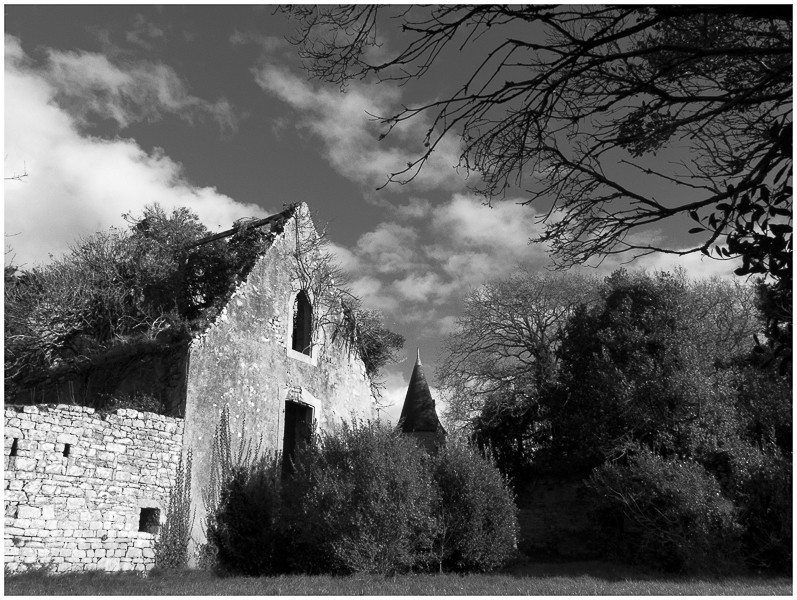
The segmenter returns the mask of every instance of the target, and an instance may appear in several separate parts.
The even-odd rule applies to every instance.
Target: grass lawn
[[[648,572],[635,567],[599,562],[559,563],[527,563],[517,565],[505,573],[484,575],[428,574],[390,577],[372,576],[335,577],[302,575],[255,578],[236,577],[219,578],[205,571],[163,572],[147,577],[128,572],[111,574],[95,572],[57,575],[47,575],[41,572],[5,576],[5,595],[371,595],[662,595],[792,595],[792,581],[790,577],[766,577],[743,576],[724,578],[669,576]]]

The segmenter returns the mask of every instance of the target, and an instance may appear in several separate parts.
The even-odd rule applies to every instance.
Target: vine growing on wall
[[[381,313],[363,308],[361,301],[348,288],[348,278],[338,265],[329,249],[329,242],[325,230],[317,231],[309,214],[297,211],[294,222],[296,243],[292,252],[293,266],[293,276],[298,286],[310,296],[313,306],[312,338],[322,355],[328,344],[339,342],[347,351],[356,353],[364,363],[374,397],[379,400],[384,385],[380,378],[382,369],[391,361],[396,361],[398,353],[404,346],[404,337],[386,328]]]
[[[204,524],[207,541],[198,551],[198,561],[201,567],[212,568],[216,566],[219,551],[218,532],[225,527],[219,522],[220,512],[228,497],[232,482],[243,473],[253,472],[258,467],[270,463],[279,464],[281,457],[280,453],[267,454],[263,450],[263,441],[262,434],[255,445],[250,437],[239,433],[239,441],[236,448],[233,442],[233,436],[231,431],[229,407],[225,406],[222,410],[213,438],[210,462],[210,477],[207,485],[202,491],[203,501],[206,513]],[[241,433],[246,431],[245,415],[241,423]]]
[[[189,448],[185,456],[185,460],[181,457],[176,472],[175,483],[170,496],[165,520],[155,544],[155,567],[166,569],[181,569],[187,567],[189,558],[188,549],[194,517],[191,510],[191,484],[192,452]]]

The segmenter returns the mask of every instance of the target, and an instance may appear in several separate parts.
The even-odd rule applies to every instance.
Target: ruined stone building
[[[230,295],[226,305],[204,329],[181,341],[163,337],[133,346],[117,348],[92,363],[91,368],[24,391],[5,411],[5,564],[13,570],[23,565],[50,565],[58,571],[89,569],[147,569],[154,563],[153,542],[164,515],[179,459],[190,448],[193,458],[191,495],[194,515],[193,541],[203,543],[205,512],[202,494],[208,483],[213,437],[223,409],[228,408],[232,435],[263,442],[263,448],[290,452],[314,427],[325,431],[343,419],[372,417],[374,405],[369,376],[346,331],[342,306],[317,248],[318,237],[305,204],[297,204],[262,222],[272,229],[258,259]],[[156,394],[167,408],[165,416],[123,409],[103,417],[79,401],[99,393],[110,394]]]

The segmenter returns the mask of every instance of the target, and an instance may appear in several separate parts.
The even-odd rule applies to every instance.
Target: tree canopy
[[[655,6],[463,5],[380,7],[374,5],[332,6],[294,6],[285,9],[298,23],[293,39],[310,75],[345,88],[350,81],[363,79],[404,84],[439,73],[446,55],[477,47],[479,56],[462,78],[430,100],[419,98],[394,114],[378,115],[387,135],[402,122],[415,120],[429,125],[414,160],[386,175],[387,182],[407,182],[417,175],[445,136],[452,134],[461,138],[459,167],[480,176],[474,188],[489,203],[516,189],[544,213],[546,228],[538,240],[550,243],[555,260],[565,266],[624,252],[685,254],[698,251],[719,259],[742,257],[738,275],[761,275],[770,281],[771,336],[789,348],[791,339],[792,77],[792,12],[790,6],[695,5]],[[668,244],[650,230],[671,222],[686,235]]]
[[[534,275],[520,270],[505,280],[488,283],[468,295],[456,330],[445,340],[443,358],[437,373],[447,397],[447,418],[473,433],[480,442],[491,446],[500,464],[515,472],[531,464],[541,449],[551,448],[560,459],[578,453],[577,462],[600,461],[625,447],[621,441],[658,443],[656,435],[683,410],[692,419],[691,407],[700,403],[705,417],[718,394],[736,397],[737,371],[747,372],[758,359],[750,359],[754,334],[762,329],[755,288],[737,281],[691,280],[681,271],[651,275],[618,271],[604,281],[567,274]],[[776,423],[774,408],[751,397],[741,403],[749,404],[750,422]],[[783,398],[780,380],[768,371],[749,385],[762,390],[762,396]]]
[[[417,174],[446,133],[453,132],[462,137],[461,166],[482,176],[477,188],[488,201],[503,196],[511,186],[525,187],[531,201],[552,200],[546,238],[564,262],[578,262],[597,255],[627,250],[683,252],[704,248],[730,232],[744,208],[739,194],[784,182],[773,175],[791,164],[792,33],[790,7],[696,6],[447,6],[386,8],[359,6],[290,7],[300,29],[294,39],[311,75],[344,87],[352,80],[374,76],[377,80],[405,82],[431,73],[440,57],[474,43],[484,50],[483,60],[473,66],[466,80],[443,92],[441,99],[402,108],[397,114],[381,116],[388,132],[400,122],[427,114],[432,118],[419,159],[389,175],[390,181],[405,181]],[[688,250],[658,247],[627,234],[678,214],[706,215],[720,212],[701,241]],[[683,191],[660,200],[609,166],[619,160],[646,174],[682,187]],[[632,162],[672,144],[678,144],[682,169],[674,171],[660,162]],[[377,27],[401,29],[387,54],[369,51],[381,43]],[[754,202],[767,202],[756,192]]]
[[[752,352],[753,334],[764,325],[755,310],[755,288],[736,281],[690,281],[682,272],[646,274],[618,270],[601,283],[545,278],[520,274],[469,297],[467,311],[449,341],[468,340],[473,348],[448,347],[444,384],[454,382],[448,412],[466,419],[474,440],[490,449],[499,466],[520,489],[536,490],[537,476],[589,478],[579,505],[595,528],[578,537],[598,543],[602,553],[676,570],[738,568],[740,559],[755,568],[791,569],[792,381]],[[553,317],[543,338],[535,328],[521,328],[524,323],[546,323],[545,314]],[[577,299],[568,290],[582,291]]]

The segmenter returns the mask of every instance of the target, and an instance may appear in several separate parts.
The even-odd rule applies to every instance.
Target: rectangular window
[[[157,535],[160,523],[160,509],[156,508],[141,508],[140,511],[138,531]]]
[[[301,445],[309,443],[312,435],[313,409],[311,406],[291,401],[287,401],[285,405],[285,428],[283,442],[283,472],[292,472],[292,462],[295,455],[296,451]]]

